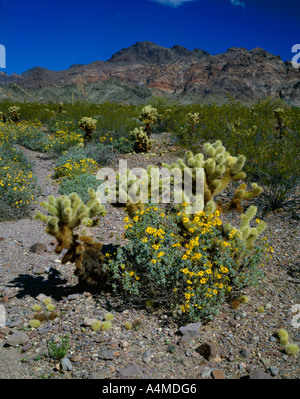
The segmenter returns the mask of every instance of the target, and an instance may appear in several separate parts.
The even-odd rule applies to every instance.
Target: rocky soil
[[[126,378],[147,379],[241,379],[246,378],[299,379],[299,356],[287,356],[275,335],[278,328],[286,328],[293,343],[300,343],[300,323],[296,318],[300,317],[299,268],[299,222],[284,214],[271,214],[265,219],[268,224],[266,235],[270,244],[274,248],[273,259],[269,259],[264,266],[265,278],[260,286],[247,288],[243,291],[251,300],[235,309],[229,302],[225,304],[220,314],[212,321],[204,325],[197,323],[187,326],[177,324],[170,314],[162,309],[149,313],[143,308],[135,306],[128,298],[79,286],[72,265],[61,265],[59,256],[54,253],[54,240],[45,233],[41,222],[29,219],[0,222],[0,308],[5,308],[6,316],[5,326],[0,328],[0,379],[37,379],[48,378],[71,379],[122,379]],[[170,162],[182,154],[167,137],[161,135],[151,155],[125,155],[129,167],[157,164],[161,161],[161,151],[165,151],[163,161]],[[117,242],[122,237],[124,212],[108,206],[104,222],[92,232],[106,243]],[[54,161],[41,154],[26,150],[27,155],[36,161],[35,171],[38,176],[43,193],[38,202],[50,194],[57,192],[57,186],[48,177],[54,166]],[[45,320],[38,329],[31,328],[29,323],[33,316],[32,305],[39,304],[44,308],[44,298],[48,296],[56,307],[57,317],[53,320]],[[49,357],[47,343],[51,337],[59,344],[61,336],[70,336],[70,348],[62,362]],[[115,316],[109,331],[91,331],[91,319],[102,320],[109,311]],[[135,328],[128,330],[123,325],[128,321],[135,324]],[[265,309],[262,314],[256,309],[261,305]],[[32,211],[32,215],[39,209],[38,205]],[[294,305],[299,305],[298,312]]]

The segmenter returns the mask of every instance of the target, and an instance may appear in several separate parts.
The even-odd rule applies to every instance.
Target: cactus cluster
[[[96,129],[97,121],[97,120],[90,117],[83,117],[78,123],[79,128],[81,128],[84,132],[84,140],[87,142],[91,141],[92,135],[95,129]]]
[[[74,233],[74,229],[81,225],[91,227],[97,226],[100,222],[100,217],[105,214],[104,206],[97,201],[95,190],[89,189],[89,201],[85,205],[80,197],[75,193],[65,196],[60,196],[56,198],[49,196],[47,201],[42,202],[41,204],[48,212],[48,216],[38,212],[34,218],[46,223],[46,232],[56,238],[57,242],[55,250],[58,254],[64,252],[62,260],[62,265],[68,262],[75,263],[76,268],[75,273],[79,278],[79,280],[84,281],[90,284],[94,284],[105,280],[105,274],[102,270],[102,266],[104,259],[101,243],[97,243],[90,237]]]
[[[151,149],[152,144],[152,140],[151,140],[143,127],[138,127],[131,131],[130,134],[134,139],[134,150],[136,153],[147,152]]]
[[[42,306],[38,304],[34,304],[31,309],[35,312],[33,315],[31,320],[29,324],[33,328],[37,328],[40,326],[42,322],[56,319],[59,315],[59,314],[56,310],[55,312],[56,306],[51,302],[51,298],[46,298],[43,303],[45,307],[44,311],[43,312]]]
[[[143,107],[140,113],[139,118],[144,124],[145,126],[145,132],[147,133],[148,137],[150,137],[152,128],[152,124],[153,125],[157,122],[158,116],[158,110],[150,105],[145,105],[147,106]]]

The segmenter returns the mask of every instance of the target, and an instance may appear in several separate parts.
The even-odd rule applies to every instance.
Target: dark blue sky
[[[222,53],[230,47],[245,47],[249,50],[256,47],[261,47],[285,60],[291,60],[294,54],[290,52],[293,45],[300,42],[300,0],[146,0],[87,0],[83,1],[73,0],[0,0],[0,43],[6,47],[6,69],[0,69],[10,74],[14,72],[21,73],[34,66],[40,66],[55,70],[67,69],[71,64],[78,63],[86,64],[98,60],[106,60],[114,53],[122,48],[130,46],[138,41],[148,40],[166,47],[170,47],[176,44],[182,45],[189,49],[200,48],[214,54]],[[176,7],[164,3],[169,2],[183,3]]]

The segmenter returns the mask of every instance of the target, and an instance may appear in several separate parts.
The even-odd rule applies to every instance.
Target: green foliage
[[[54,338],[50,338],[47,342],[48,352],[49,356],[54,359],[59,360],[63,359],[66,355],[70,348],[69,340],[70,340],[69,336],[61,336],[60,338],[60,342],[55,342]]]
[[[0,220],[6,220],[20,218],[27,216],[31,206],[34,202],[40,193],[40,188],[37,183],[37,179],[31,170],[32,166],[26,158],[21,150],[16,147],[18,146],[11,146],[7,143],[0,146]]]
[[[63,178],[60,184],[58,193],[61,195],[68,195],[74,192],[78,194],[78,196],[84,201],[82,202],[87,202],[88,198],[88,190],[91,188],[96,191],[101,182],[96,179],[95,175],[84,173],[83,174],[75,175],[70,178]]]

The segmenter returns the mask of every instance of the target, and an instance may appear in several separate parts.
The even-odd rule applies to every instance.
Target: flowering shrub
[[[97,162],[93,159],[89,158],[85,158],[78,160],[77,160],[70,158],[66,163],[59,166],[55,168],[55,172],[53,178],[68,177],[69,177],[83,173],[91,173],[96,170],[98,166]]]
[[[225,299],[233,290],[237,290],[247,285],[258,284],[262,275],[260,267],[262,257],[267,248],[263,243],[250,252],[236,230],[232,232],[229,239],[224,240],[222,230],[222,222],[217,211],[213,214],[207,214],[202,211],[194,215],[191,235],[182,235],[178,225],[181,215],[166,214],[154,206],[147,208],[143,211],[137,211],[131,222],[125,217],[126,238],[130,240],[128,244],[123,247],[118,248],[116,255],[112,258],[108,255],[107,269],[112,281],[113,288],[117,290],[123,289],[130,294],[137,295],[145,300],[150,298],[155,304],[168,306],[172,311],[188,320],[209,319],[220,310]]]

